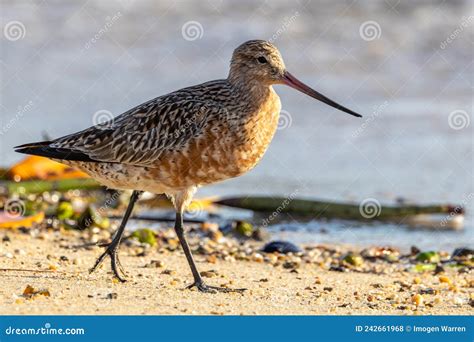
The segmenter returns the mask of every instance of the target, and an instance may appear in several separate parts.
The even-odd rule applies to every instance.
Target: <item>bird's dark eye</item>
[[[265,57],[261,56],[262,57],[258,57],[257,59],[259,63],[263,64],[267,63],[267,59]]]

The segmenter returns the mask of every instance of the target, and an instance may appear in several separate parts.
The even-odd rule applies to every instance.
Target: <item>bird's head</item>
[[[287,71],[284,61],[279,51],[274,45],[267,41],[261,40],[252,40],[244,43],[235,49],[232,56],[229,77],[232,80],[240,80],[241,82],[256,81],[264,85],[285,84],[327,104],[335,108],[357,117],[361,117],[361,115],[335,102],[318,92],[303,83]]]
[[[276,47],[272,44],[266,41],[260,40],[252,40],[244,43],[235,49],[231,61],[231,75],[235,73],[241,77],[243,76],[248,79],[258,80],[260,83],[271,85],[281,83],[285,67],[282,56]]]

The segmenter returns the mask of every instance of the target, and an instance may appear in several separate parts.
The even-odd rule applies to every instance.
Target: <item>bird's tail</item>
[[[51,147],[52,141],[41,141],[43,142],[30,143],[14,147],[15,152],[32,155],[34,155],[57,159],[76,161],[86,161],[90,162],[95,160],[92,159],[86,154],[82,152],[68,148],[55,147]]]

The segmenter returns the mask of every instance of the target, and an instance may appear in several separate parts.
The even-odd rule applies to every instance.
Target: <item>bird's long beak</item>
[[[296,78],[287,71],[285,71],[283,77],[283,82],[287,85],[304,93],[312,97],[333,107],[354,116],[359,117],[363,116],[337,103],[318,92],[303,83]]]

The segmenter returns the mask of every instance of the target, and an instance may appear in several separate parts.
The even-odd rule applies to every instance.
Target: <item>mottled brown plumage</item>
[[[179,90],[153,99],[130,110],[110,121],[49,142],[23,145],[17,148],[18,152],[47,156],[54,159],[82,169],[103,184],[114,189],[128,189],[166,194],[173,199],[177,213],[177,223],[198,187],[239,176],[252,169],[262,158],[276,130],[281,106],[279,98],[272,88],[273,84],[286,84],[352,115],[359,115],[332,101],[301,83],[286,71],[282,57],[275,46],[265,41],[255,40],[244,43],[234,51],[228,77]],[[198,274],[184,238],[176,228],[194,275],[196,286],[201,290],[209,290]],[[108,250],[114,271],[120,279],[115,266],[117,249],[125,222]],[[131,203],[130,211],[138,194]]]

